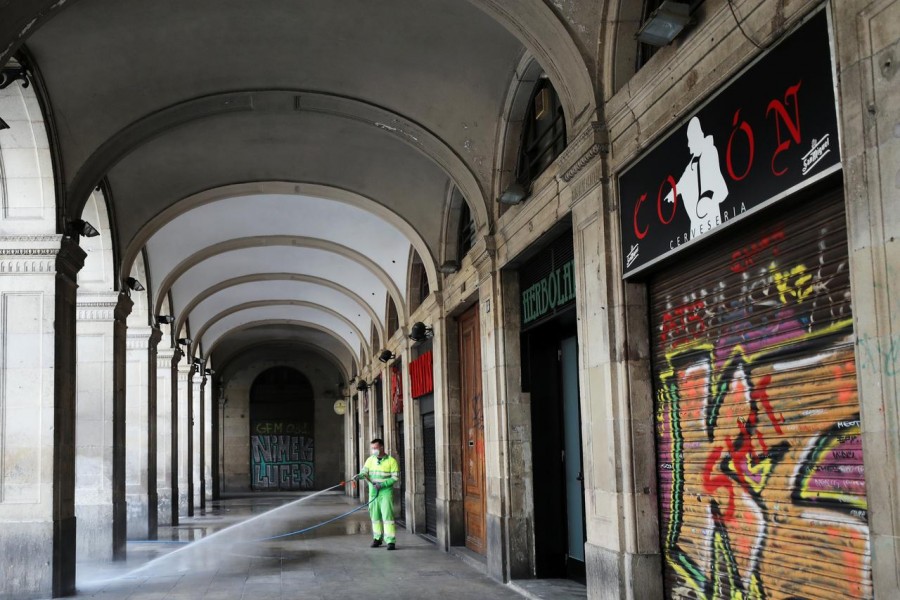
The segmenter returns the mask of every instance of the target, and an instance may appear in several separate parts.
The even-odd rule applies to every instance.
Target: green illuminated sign
[[[522,306],[523,324],[528,324],[544,316],[569,303],[575,299],[574,261],[570,260],[551,272],[547,276],[530,286],[522,292]]]

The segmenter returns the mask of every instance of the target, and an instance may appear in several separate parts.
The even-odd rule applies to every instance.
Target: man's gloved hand
[[[374,482],[373,484],[376,490],[376,491],[380,491],[381,488],[382,490],[382,484],[377,482]]]

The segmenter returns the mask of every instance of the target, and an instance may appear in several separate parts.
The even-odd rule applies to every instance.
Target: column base
[[[75,584],[75,519],[68,519],[62,522],[0,522],[0,554],[3,558],[0,562],[0,599],[20,599],[43,598],[74,593]]]
[[[169,488],[158,488],[158,499],[157,503],[158,511],[158,524],[164,526],[173,526],[177,525],[177,519],[173,520],[172,490]]]
[[[149,499],[147,495],[141,494],[126,494],[127,510],[127,540],[144,540],[151,539],[150,534],[150,530]]]
[[[600,547],[590,543],[585,543],[585,550],[588,596],[589,600],[663,600],[663,578],[660,554],[643,554],[623,553]]]
[[[193,516],[192,505],[190,501],[190,496],[187,491],[180,491],[178,497],[178,515],[181,517]]]
[[[114,549],[115,545],[113,525],[113,504],[89,505],[78,504],[76,508],[77,527],[76,534],[77,551],[79,560],[87,560],[110,561],[114,559]]]

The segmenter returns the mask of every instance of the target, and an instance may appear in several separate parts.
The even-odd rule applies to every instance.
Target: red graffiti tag
[[[783,228],[778,230],[765,236],[759,240],[732,253],[732,263],[730,267],[731,271],[737,273],[741,273],[746,271],[755,265],[762,258],[761,255],[770,249],[772,257],[777,257],[780,252],[780,248],[777,243],[784,241],[785,235]]]
[[[703,312],[706,307],[704,300],[699,300],[677,307],[663,314],[661,338],[663,345],[669,345],[675,347],[703,337],[707,326],[703,320]]]

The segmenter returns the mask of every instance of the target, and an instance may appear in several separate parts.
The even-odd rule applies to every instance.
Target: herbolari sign
[[[840,168],[837,122],[827,19],[822,10],[728,84],[721,92],[659,143],[619,177],[620,213],[625,277],[633,275],[693,241],[720,230],[742,216],[819,179]]]

